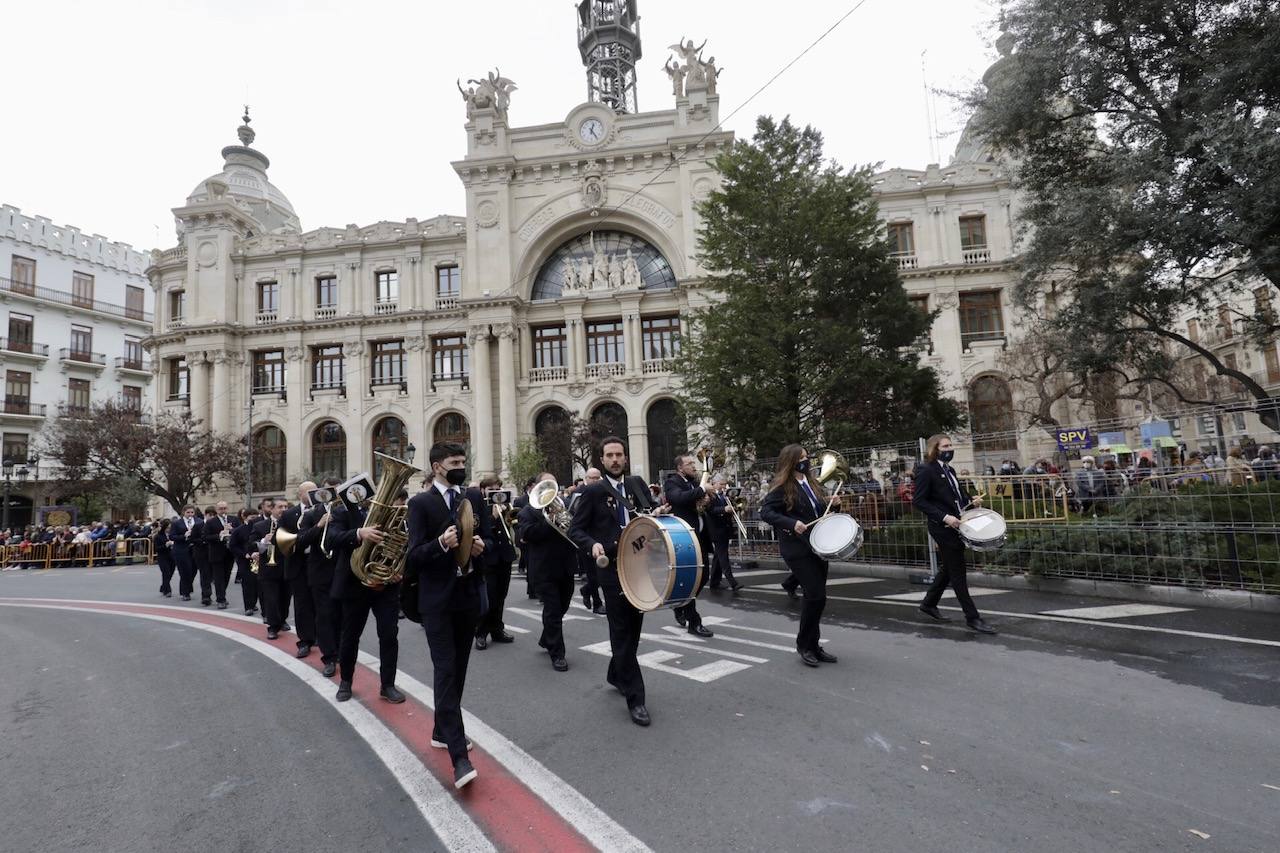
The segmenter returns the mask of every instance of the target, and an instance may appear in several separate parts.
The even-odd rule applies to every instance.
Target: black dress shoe
[[[817,668],[819,665],[819,661],[816,655],[812,651],[806,650],[799,650],[799,655],[803,663],[808,666]]]
[[[268,628],[267,634],[268,640],[277,640],[279,635],[277,630],[273,628]]]
[[[224,601],[222,602],[218,602],[217,609],[222,610],[228,609],[228,603]]]
[[[212,604],[212,600],[204,597],[201,601],[201,605],[207,607]]]
[[[336,672],[336,663],[330,662],[325,663],[323,671],[324,677],[329,678],[333,676]]]
[[[313,646],[304,643],[299,645],[295,657],[300,659],[308,656]]]
[[[179,598],[183,601],[190,601],[192,597],[188,594],[182,594]]]
[[[813,652],[814,657],[821,663],[837,663],[837,657],[827,653],[820,648]]]
[[[582,595],[582,599],[584,607],[589,610],[593,609],[593,603],[591,598],[584,593]]]
[[[701,637],[710,637],[714,636],[713,632],[702,625],[690,625],[687,633]]]
[[[280,626],[279,630],[286,632],[292,631],[292,628],[286,620]]]
[[[629,709],[630,715],[633,722],[638,725],[648,727],[651,723],[651,719],[649,713],[644,705],[636,705]]]
[[[399,704],[406,701],[405,695],[393,684],[382,686],[379,693],[380,697],[386,701],[393,704]]]
[[[163,597],[167,598],[171,598],[173,593],[169,592],[164,592],[165,593],[162,593]]]
[[[724,588],[721,583],[713,583],[709,584],[709,588],[713,590],[719,590]]]
[[[552,668],[559,672],[566,672],[569,668],[566,659],[563,657],[552,657]]]
[[[455,784],[455,789],[461,789],[474,780],[478,775],[476,770],[467,757],[462,757],[454,764]]]
[[[597,615],[606,615],[607,612],[604,605],[597,603],[593,609],[592,612]]]
[[[488,638],[485,636],[477,636],[475,639],[475,648],[478,650],[485,650],[488,646]]]
[[[504,643],[513,643],[515,638],[504,630],[492,637],[493,642]]]
[[[348,681],[341,681],[336,696],[336,700],[339,702],[344,702],[350,700],[352,697],[352,684]]]
[[[970,630],[978,633],[992,635],[997,634],[996,630],[987,624],[980,618],[967,622],[967,624]]]
[[[680,627],[687,627],[687,618],[682,614],[677,612],[675,615],[675,619],[677,623]]]
[[[246,615],[251,615],[257,613],[258,609],[255,607],[250,607],[246,609]]]
[[[930,606],[921,604],[918,608],[920,612],[939,622],[952,622],[950,618],[942,614],[936,606]]]
[[[793,600],[798,598],[797,589],[796,587],[789,587],[783,586],[784,589],[789,598],[793,599]]]
[[[743,588],[743,584],[735,580],[730,582],[730,589],[735,592]]]

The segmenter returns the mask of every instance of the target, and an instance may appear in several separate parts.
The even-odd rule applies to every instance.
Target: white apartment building
[[[126,244],[70,226],[57,225],[47,217],[23,214],[16,206],[0,205],[0,274],[0,309],[3,313],[0,342],[0,370],[5,378],[4,403],[0,412],[5,476],[8,480],[10,526],[33,521],[33,509],[59,503],[62,497],[51,477],[50,461],[40,459],[37,438],[49,418],[82,415],[96,399],[116,398],[147,409],[152,373],[142,342],[151,331],[153,298],[144,273],[150,258]]]

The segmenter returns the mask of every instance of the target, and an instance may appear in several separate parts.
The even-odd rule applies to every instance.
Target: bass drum
[[[1007,521],[998,513],[988,508],[975,508],[963,512],[960,517],[959,535],[969,548],[976,551],[997,550],[1005,544],[1007,533]]]
[[[830,513],[815,521],[809,531],[809,545],[816,555],[825,560],[847,560],[853,557],[861,547],[864,537],[863,529],[851,515],[840,513]]]
[[[684,605],[694,598],[702,582],[703,558],[697,535],[687,523],[675,516],[637,516],[622,530],[618,547],[618,577],[625,597],[637,609],[643,612]]]

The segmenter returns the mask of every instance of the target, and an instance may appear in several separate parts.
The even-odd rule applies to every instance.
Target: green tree
[[[245,438],[209,432],[186,408],[179,413],[165,412],[154,419],[119,401],[107,400],[94,403],[86,416],[52,419],[42,438],[46,451],[60,467],[60,478],[63,482],[82,484],[97,491],[118,492],[121,482],[137,484],[151,494],[165,499],[178,513],[200,493],[211,491],[221,481],[242,492],[244,483]]]
[[[969,98],[975,110],[972,132],[1013,164],[1023,200],[1024,278],[1018,295],[1025,306],[1052,281],[1066,297],[1053,322],[1063,330],[1088,331],[1088,340],[1072,350],[1071,368],[1090,374],[1118,372],[1121,383],[1170,382],[1174,364],[1185,356],[1202,356],[1217,374],[1237,380],[1258,401],[1270,396],[1258,382],[1179,330],[1177,321],[1189,310],[1207,313],[1228,298],[1263,285],[1273,293],[1280,285],[1280,70],[1280,22],[1275,3],[1255,0],[1227,3],[1149,0],[1015,0],[1004,8],[1001,58]],[[1245,328],[1261,339],[1280,331],[1275,315],[1264,306],[1243,313]],[[1276,409],[1268,405],[1259,413],[1270,426],[1280,426]],[[1182,400],[1196,403],[1187,387],[1172,387]]]
[[[714,273],[705,286],[715,292],[711,307],[693,313],[680,366],[688,416],[705,422],[727,442],[768,457],[793,440],[841,447],[878,443],[952,427],[961,422],[960,406],[943,396],[935,371],[919,366],[913,343],[929,329],[932,318],[912,307],[901,284],[878,218],[867,168],[848,170],[824,159],[820,133],[761,116],[751,142],[741,140],[716,160],[723,184],[699,206],[701,262]]]
[[[532,437],[523,437],[518,439],[515,447],[508,449],[505,455],[505,466],[509,472],[508,486],[519,491],[528,480],[533,478],[546,469],[547,465],[546,456],[539,447],[538,439]]]

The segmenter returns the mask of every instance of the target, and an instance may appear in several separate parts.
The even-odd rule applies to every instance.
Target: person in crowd
[[[597,615],[606,615],[605,605],[599,589],[598,568],[590,554],[579,550],[576,555],[579,562],[579,572],[584,579],[580,590],[584,606]],[[585,472],[583,481],[584,485],[575,496],[577,500],[568,508],[572,513],[576,513],[582,505],[581,498],[587,488],[601,481],[602,475],[598,468],[590,467]]]
[[[709,586],[713,589],[720,589],[723,581],[727,582],[731,590],[735,592],[742,588],[742,584],[734,578],[730,558],[730,542],[737,534],[737,525],[734,519],[734,510],[726,495],[728,486],[726,476],[718,473],[713,476],[711,497],[704,516],[708,530],[708,540],[712,549],[712,567]]]
[[[1235,445],[1229,449],[1226,464],[1226,475],[1229,484],[1233,486],[1243,486],[1254,482],[1254,472],[1252,467],[1244,457],[1244,453],[1241,447]]]
[[[1082,514],[1091,514],[1096,517],[1098,503],[1107,497],[1106,474],[1097,468],[1095,458],[1091,455],[1086,455],[1081,458],[1081,468],[1075,472],[1075,494]]]
[[[485,650],[490,642],[509,644],[514,642],[514,637],[504,629],[503,613],[512,575],[512,564],[515,560],[515,543],[508,540],[507,527],[499,519],[506,506],[485,504],[485,512],[490,516],[494,547],[486,550],[481,561],[486,589],[487,608],[482,615],[476,628],[475,645],[476,650]],[[502,489],[503,481],[496,475],[489,475],[480,481],[481,492]]]
[[[1280,467],[1277,463],[1273,449],[1268,445],[1260,445],[1258,449],[1256,458],[1251,461],[1251,465],[1255,482],[1261,482],[1272,479],[1280,479]]]
[[[254,525],[264,517],[260,514],[254,514],[250,509],[242,509],[239,513],[239,524],[233,530],[227,544],[237,568],[237,574],[240,580],[245,615],[252,615],[257,612],[257,582],[256,575],[251,568],[251,554],[257,554],[257,541],[253,539]],[[258,506],[261,511],[262,502]]]
[[[542,604],[542,632],[538,645],[547,651],[554,669],[559,672],[567,671],[566,648],[563,633],[563,618],[570,606],[573,594],[574,575],[579,559],[579,549],[548,521],[545,512],[527,503],[520,511],[518,518],[519,537],[529,552],[528,569]],[[538,477],[538,482],[555,479],[552,474],[545,472]]]
[[[705,509],[711,498],[700,485],[700,468],[697,458],[691,454],[681,454],[674,459],[675,470],[665,482],[664,495],[674,515],[685,521],[698,538],[702,553],[704,565],[700,583],[705,583],[708,578],[707,564],[710,558],[711,546],[708,527],[705,521]],[[689,633],[704,638],[713,636],[713,632],[703,626],[701,617],[697,610],[696,599],[701,590],[700,584],[687,603],[673,610],[675,621]]]

